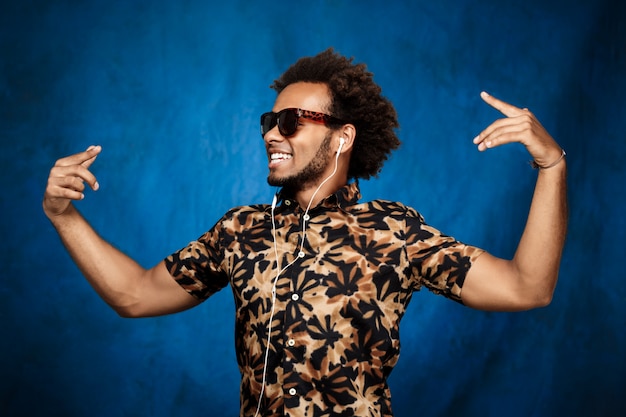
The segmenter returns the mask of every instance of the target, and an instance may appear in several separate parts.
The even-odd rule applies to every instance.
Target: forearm
[[[102,239],[74,207],[70,206],[64,215],[49,217],[68,252],[88,281],[100,296],[114,309],[120,314],[138,301],[139,288],[146,270],[126,255]]]
[[[509,261],[485,253],[474,262],[467,275],[463,288],[463,301],[469,306],[487,310],[518,311],[547,305],[551,300],[556,285],[567,228],[566,168],[565,153],[529,110],[519,108],[482,92],[481,96],[483,100],[506,116],[494,122],[472,140],[481,151],[516,142],[524,145],[539,168],[538,177],[525,228],[513,259]]]
[[[529,297],[538,299],[540,303],[547,303],[551,298],[555,288],[566,234],[567,224],[566,167],[565,159],[557,165],[548,169],[540,169],[526,225],[521,239],[514,257],[513,262],[522,285]]]

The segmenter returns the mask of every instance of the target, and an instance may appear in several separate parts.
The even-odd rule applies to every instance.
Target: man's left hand
[[[482,151],[509,143],[518,142],[524,145],[536,163],[540,166],[547,166],[557,160],[560,156],[562,151],[560,147],[531,112],[525,108],[519,108],[496,98],[483,91],[480,96],[485,102],[506,116],[506,118],[498,119],[490,125],[472,140],[478,146],[478,150]]]

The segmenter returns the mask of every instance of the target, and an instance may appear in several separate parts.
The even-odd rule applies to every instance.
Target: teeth
[[[293,155],[281,153],[273,153],[269,156],[272,161],[281,160],[291,159]]]

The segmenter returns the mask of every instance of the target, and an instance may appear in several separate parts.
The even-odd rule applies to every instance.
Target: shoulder
[[[249,205],[233,207],[223,214],[203,236],[204,240],[211,236],[215,237],[222,234],[231,235],[245,229],[252,228],[253,226],[270,219],[270,206],[265,204],[259,204],[255,205]]]
[[[266,204],[255,204],[251,205],[247,205],[237,206],[230,209],[222,216],[222,219],[226,219],[235,217],[239,216],[262,215],[269,214],[271,209],[270,205]]]
[[[379,214],[388,217],[395,217],[408,219],[413,218],[423,222],[421,214],[415,209],[400,202],[381,199],[377,199],[371,201],[359,203],[350,207],[349,211],[356,213],[367,214]]]
[[[266,204],[257,204],[253,205],[247,205],[234,207],[228,210],[220,219],[216,224],[230,227],[234,224],[236,228],[244,228],[247,226],[270,219],[271,215],[271,207]]]

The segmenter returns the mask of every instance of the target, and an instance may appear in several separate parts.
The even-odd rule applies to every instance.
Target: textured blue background
[[[96,296],[73,265],[41,211],[40,202],[49,169],[56,159],[99,143],[105,149],[93,168],[102,186],[78,206],[101,234],[147,267],[206,231],[231,205],[270,201],[273,190],[265,184],[266,162],[258,128],[258,115],[272,106],[275,94],[267,86],[299,56],[315,54],[329,46],[368,65],[399,112],[403,144],[377,179],[362,183],[365,198],[392,198],[416,207],[433,226],[500,256],[512,256],[525,219],[535,177],[522,147],[514,145],[479,154],[471,143],[472,138],[499,115],[478,99],[482,89],[533,111],[568,152],[571,220],[558,288],[551,306],[526,313],[498,314],[473,311],[426,292],[415,295],[402,324],[403,352],[391,380],[396,416],[612,416],[626,413],[625,167],[626,157],[626,5],[617,1],[436,1],[393,2],[355,1],[287,2],[205,1],[4,1],[0,7],[0,259],[0,416],[169,416],[238,415],[238,375],[233,348],[233,301],[228,289],[194,310],[169,317],[134,320],[120,319]]]

